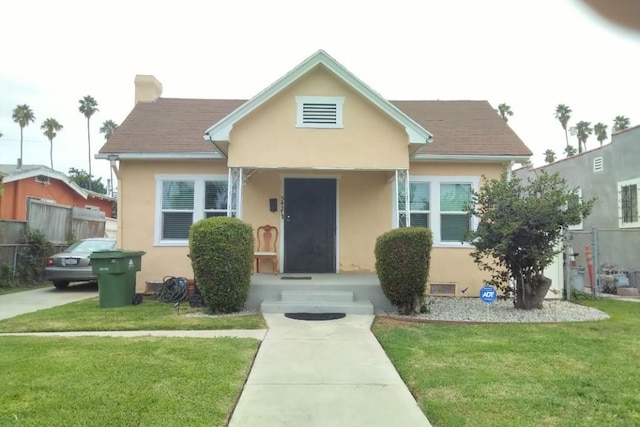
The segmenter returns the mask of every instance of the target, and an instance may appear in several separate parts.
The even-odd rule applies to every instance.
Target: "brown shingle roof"
[[[100,150],[101,154],[118,153],[198,153],[215,151],[212,145],[204,140],[203,136],[206,129],[223,118],[245,102],[245,100],[199,99],[160,98],[153,102],[139,102],[124,121]]]
[[[245,100],[193,99],[160,98],[153,102],[139,102],[129,115],[100,150],[100,154],[119,153],[198,153],[215,151],[211,144],[203,139],[204,131],[243,104]],[[434,142],[421,149],[419,153],[453,155],[483,155],[530,156],[531,152],[510,127],[501,119],[488,102],[484,101],[390,101],[398,108],[434,135]]]
[[[420,149],[418,153],[448,155],[485,155],[528,156],[532,154],[530,150],[496,112],[487,101],[390,101],[398,108],[434,135],[433,142]]]

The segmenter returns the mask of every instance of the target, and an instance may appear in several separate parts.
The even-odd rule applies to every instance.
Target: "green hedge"
[[[226,217],[213,217],[196,222],[190,229],[189,236],[189,246],[192,265],[197,285],[203,297],[206,306],[214,313],[228,313],[240,311],[244,308],[248,295],[253,265],[254,240],[252,227],[238,219]]]
[[[424,298],[429,270],[430,256],[432,245],[432,235],[429,229],[421,227],[394,229],[378,237],[375,248],[376,271],[384,293],[391,303],[396,306],[401,314],[409,314],[414,313]]]

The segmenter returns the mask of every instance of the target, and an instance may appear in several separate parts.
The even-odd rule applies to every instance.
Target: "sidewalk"
[[[229,425],[233,427],[272,426],[390,426],[394,425],[413,426],[431,426],[370,330],[374,316],[360,315],[349,315],[343,319],[328,321],[304,321],[288,319],[281,314],[264,314],[269,329],[259,351]]]

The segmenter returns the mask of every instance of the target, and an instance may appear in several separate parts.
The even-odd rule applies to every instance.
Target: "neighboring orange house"
[[[26,221],[27,216],[28,199],[37,199],[61,205],[97,210],[104,212],[107,218],[111,218],[116,198],[83,189],[72,181],[64,174],[42,165],[24,165],[19,169],[14,165],[0,165],[0,173],[3,189],[0,198],[0,219],[9,220]]]
[[[193,276],[188,254],[188,229],[195,221],[213,216],[235,216],[256,227],[267,224],[278,226],[279,273],[375,273],[374,248],[377,236],[398,226],[428,226],[433,231],[434,241],[428,291],[435,293],[477,295],[487,277],[471,260],[472,245],[461,242],[466,229],[477,227],[477,218],[469,218],[463,207],[482,183],[482,175],[497,179],[505,166],[528,160],[532,153],[487,101],[389,101],[378,94],[321,49],[250,100],[161,98],[162,86],[153,76],[136,76],[136,106],[95,158],[110,160],[118,178],[118,246],[146,251],[138,283],[156,280],[168,275]],[[265,263],[259,271],[270,272],[270,266]]]

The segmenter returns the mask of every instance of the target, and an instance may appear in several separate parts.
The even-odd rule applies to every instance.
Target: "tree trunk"
[[[536,308],[541,308],[545,297],[552,283],[551,279],[541,275],[533,278],[530,282],[525,281],[523,277],[519,278],[516,293],[515,309],[529,310]]]

